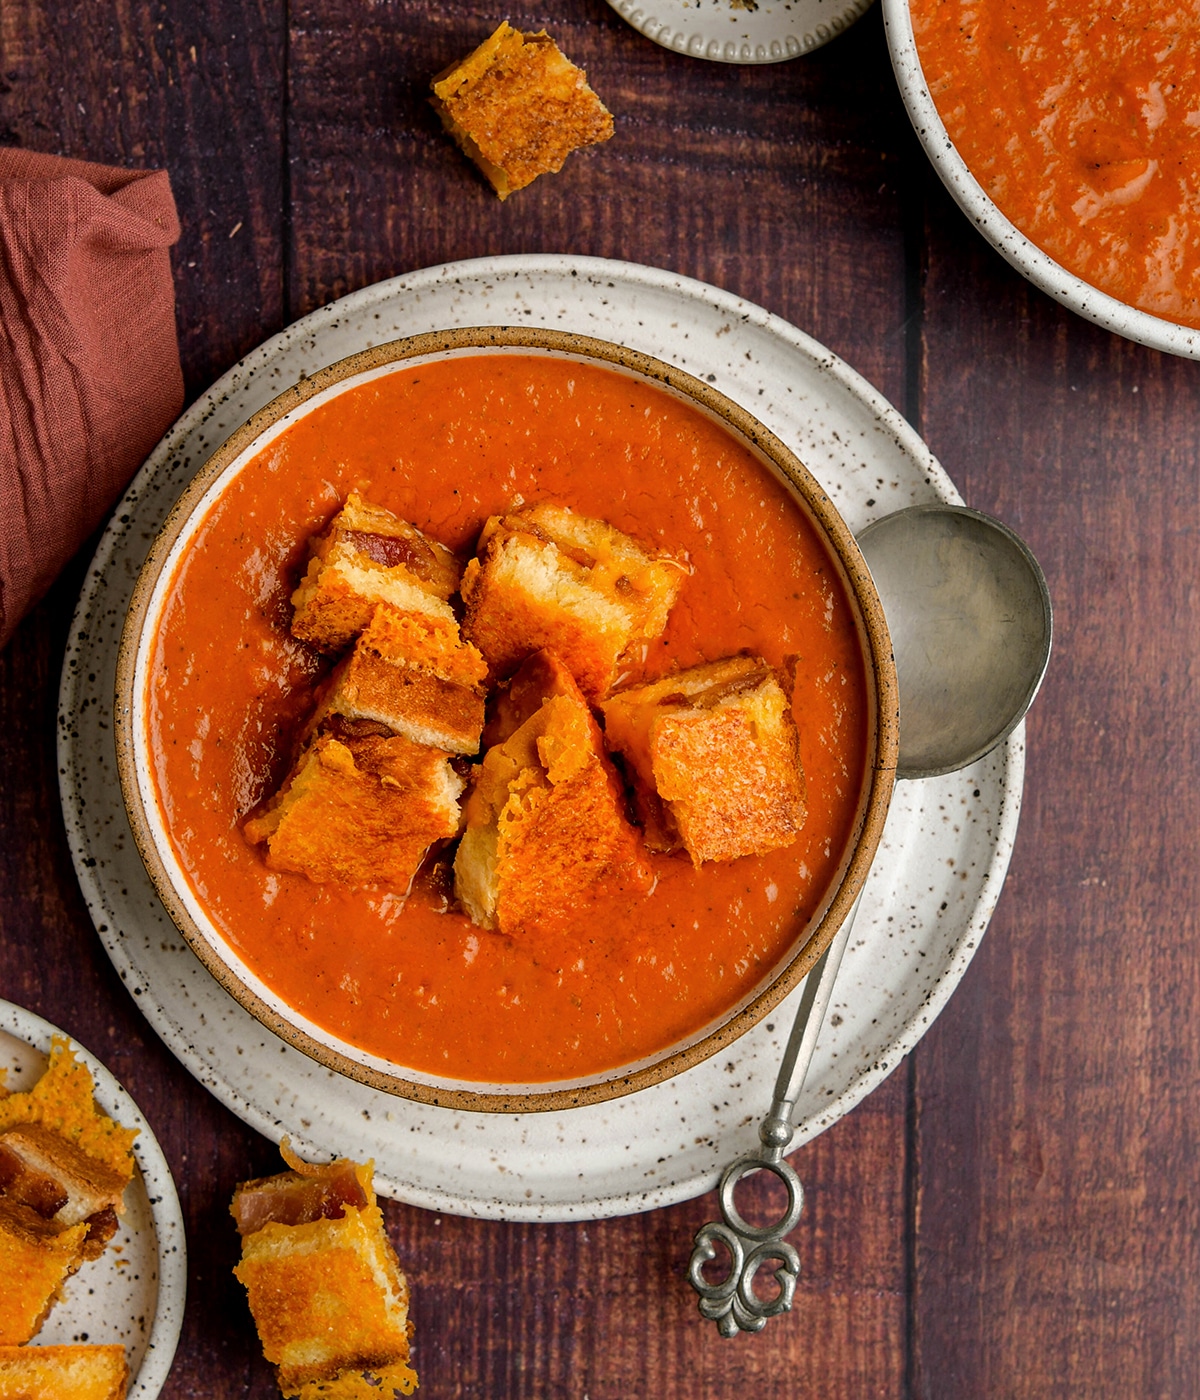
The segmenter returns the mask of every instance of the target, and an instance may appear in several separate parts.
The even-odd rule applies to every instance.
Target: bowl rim
[[[745,409],[688,372],[642,352],[597,337],[539,327],[487,326],[421,333],[378,345],[338,360],[282,391],[220,445],[192,478],[168,514],[143,563],[132,594],[118,648],[114,703],[114,734],[122,795],[137,849],[158,896],[190,948],[217,982],[264,1027],[326,1068],[377,1089],[434,1106],[477,1112],[519,1113],[565,1109],[623,1096],[677,1075],[732,1043],[790,993],[824,952],[863,886],[882,834],[895,776],[899,737],[898,693],[890,640],[883,609],[856,541],[825,491],[789,448]],[[211,935],[194,920],[160,850],[144,796],[138,762],[146,747],[136,692],[145,690],[146,676],[140,669],[159,617],[151,605],[169,589],[175,545],[209,511],[219,495],[265,443],[255,446],[268,433],[286,431],[291,416],[328,391],[332,398],[370,377],[397,371],[413,360],[493,353],[546,353],[633,373],[706,410],[784,483],[814,526],[841,577],[853,614],[864,666],[867,707],[864,769],[854,822],[837,871],[808,925],[808,938],[796,942],[775,965],[775,972],[699,1032],[638,1062],[569,1083],[471,1086],[461,1081],[437,1082],[401,1065],[384,1070],[344,1054],[330,1040],[354,1048],[340,1037],[316,1038],[270,1006],[226,962],[213,941],[227,942],[210,919]]]
[[[1200,359],[1200,328],[1189,327],[1130,305],[1090,284],[1042,250],[1002,213],[972,172],[949,135],[926,83],[913,28],[910,0],[881,0],[883,19],[891,61],[904,105],[922,147],[953,199],[996,251],[1030,282],[1069,309],[1102,328],[1153,349],[1188,358]]]

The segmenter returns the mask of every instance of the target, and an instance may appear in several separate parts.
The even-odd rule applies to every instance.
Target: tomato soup
[[[1166,5],[1149,0],[1074,0],[1069,4],[1030,0],[910,0],[914,32],[925,78],[949,136],[990,198],[1024,234],[1071,273],[1130,305],[1187,326],[1200,327],[1200,13],[1194,5]]]
[[[425,1074],[496,1084],[575,1080],[648,1057],[694,1033],[733,1007],[770,972],[824,899],[854,832],[867,744],[866,673],[850,603],[820,536],[784,487],[724,428],[672,394],[612,370],[548,356],[504,353],[406,366],[348,389],[295,422],[241,470],[207,514],[175,570],[153,644],[146,723],[154,777],[171,842],[195,896],[251,968],[286,1002],[329,1032],[374,1055]],[[553,499],[688,562],[691,570],[667,625],[629,681],[750,649],[777,666],[798,657],[794,701],[810,809],[799,841],[782,851],[694,869],[684,856],[651,855],[656,880],[651,893],[590,910],[564,941],[526,947],[475,926],[452,904],[443,861],[420,874],[410,890],[324,884],[270,870],[239,824],[283,779],[317,681],[331,664],[291,637],[289,599],[306,565],[308,544],[353,489],[467,555],[486,517],[521,501]]]

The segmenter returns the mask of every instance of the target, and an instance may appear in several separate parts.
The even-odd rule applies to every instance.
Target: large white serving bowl
[[[1069,309],[1108,330],[1152,348],[1181,356],[1200,359],[1200,331],[1135,308],[1101,291],[1067,270],[1033,243],[998,208],[979,183],[947,133],[925,80],[914,36],[909,0],[880,0],[891,59],[904,103],[919,139],[940,178],[963,211],[998,252],[1029,281]]]

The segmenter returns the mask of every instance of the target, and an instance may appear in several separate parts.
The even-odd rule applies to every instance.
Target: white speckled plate
[[[88,1343],[124,1345],[130,1369],[129,1400],[153,1400],[160,1392],[172,1364],[183,1319],[186,1288],[186,1253],[183,1222],[171,1173],[149,1125],[124,1089],[92,1055],[68,1036],[78,1058],[87,1065],[94,1079],[96,1103],[123,1126],[140,1130],[133,1147],[137,1171],[126,1193],[126,1209],[112,1243],[100,1259],[85,1264],[66,1284],[65,1297],[54,1308],[32,1345]],[[0,999],[0,1065],[6,1069],[5,1087],[14,1091],[30,1089],[44,1071],[53,1035],[66,1033],[21,1008]]]
[[[767,64],[794,58],[820,47],[843,32],[868,10],[873,0],[607,0],[611,7],[641,33],[664,47],[692,57],[734,64]]]
[[[586,1219],[622,1214],[686,1199],[713,1187],[722,1165],[757,1144],[756,1123],[769,1104],[781,1043],[801,989],[728,1052],[634,1096],[560,1113],[504,1116],[458,1113],[399,1099],[334,1075],[268,1033],[219,987],[185,946],[156,897],[133,844],[117,783],[111,719],[117,642],[138,568],[168,508],[212,450],[251,414],[303,374],[383,340],[449,327],[497,324],[547,325],[618,341],[684,367],[747,407],[800,454],[856,532],[881,514],[925,500],[959,500],[952,485],[913,430],[867,383],[823,347],[761,308],[676,274],[617,262],[565,256],[515,256],[444,265],[368,287],[308,316],[240,362],[183,416],[151,456],[114,515],[90,569],[69,640],[60,695],[60,784],[67,828],[81,887],[109,956],[152,1025],[191,1072],[237,1114],[274,1140],[290,1133],[298,1152],[374,1157],[381,1191],[439,1211],[513,1219]],[[958,775],[899,785],[798,1114],[796,1146],[828,1127],[884,1079],[928,1027],[962,976],[997,900],[1016,832],[1023,772],[1023,727],[1002,748]]]
[[[929,159],[955,201],[993,247],[1023,276],[1059,303],[1105,329],[1155,349],[1200,360],[1200,330],[1175,323],[1132,306],[1096,288],[1070,272],[1034,244],[991,200],[949,137],[925,81],[914,36],[909,0],[883,0],[883,17],[892,63],[908,114]]]

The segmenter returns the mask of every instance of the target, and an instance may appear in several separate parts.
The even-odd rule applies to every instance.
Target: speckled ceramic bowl
[[[1101,291],[1067,270],[1027,238],[992,202],[949,137],[926,83],[914,36],[909,0],[882,0],[882,11],[892,63],[907,111],[928,157],[954,199],[993,247],[1022,275],[1056,301],[1106,329],[1157,350],[1192,358],[1200,358],[1200,331],[1140,310]]]
[[[625,1095],[678,1074],[734,1042],[795,988],[831,940],[866,878],[888,809],[897,758],[898,722],[895,674],[883,611],[853,536],[823,490],[788,448],[744,410],[697,378],[646,355],[605,341],[550,330],[492,327],[425,334],[379,346],[325,368],[278,396],[233,435],[198,473],[165,521],[134,590],[119,649],[115,709],[118,766],[128,816],[143,861],[159,896],[195,954],[224,988],[267,1028],[323,1065],[364,1084],[428,1104],[475,1111],[513,1113],[566,1108]],[[302,1016],[255,974],[221,932],[181,867],[154,780],[147,725],[153,641],[176,569],[213,505],[248,462],[295,423],[331,399],[366,380],[434,360],[506,353],[545,354],[603,366],[656,384],[715,418],[782,482],[814,525],[841,577],[854,614],[865,670],[868,710],[866,761],[851,839],[814,915],[783,956],[752,991],[699,1033],[644,1060],[575,1082],[509,1084],[440,1079],[367,1052]]]

